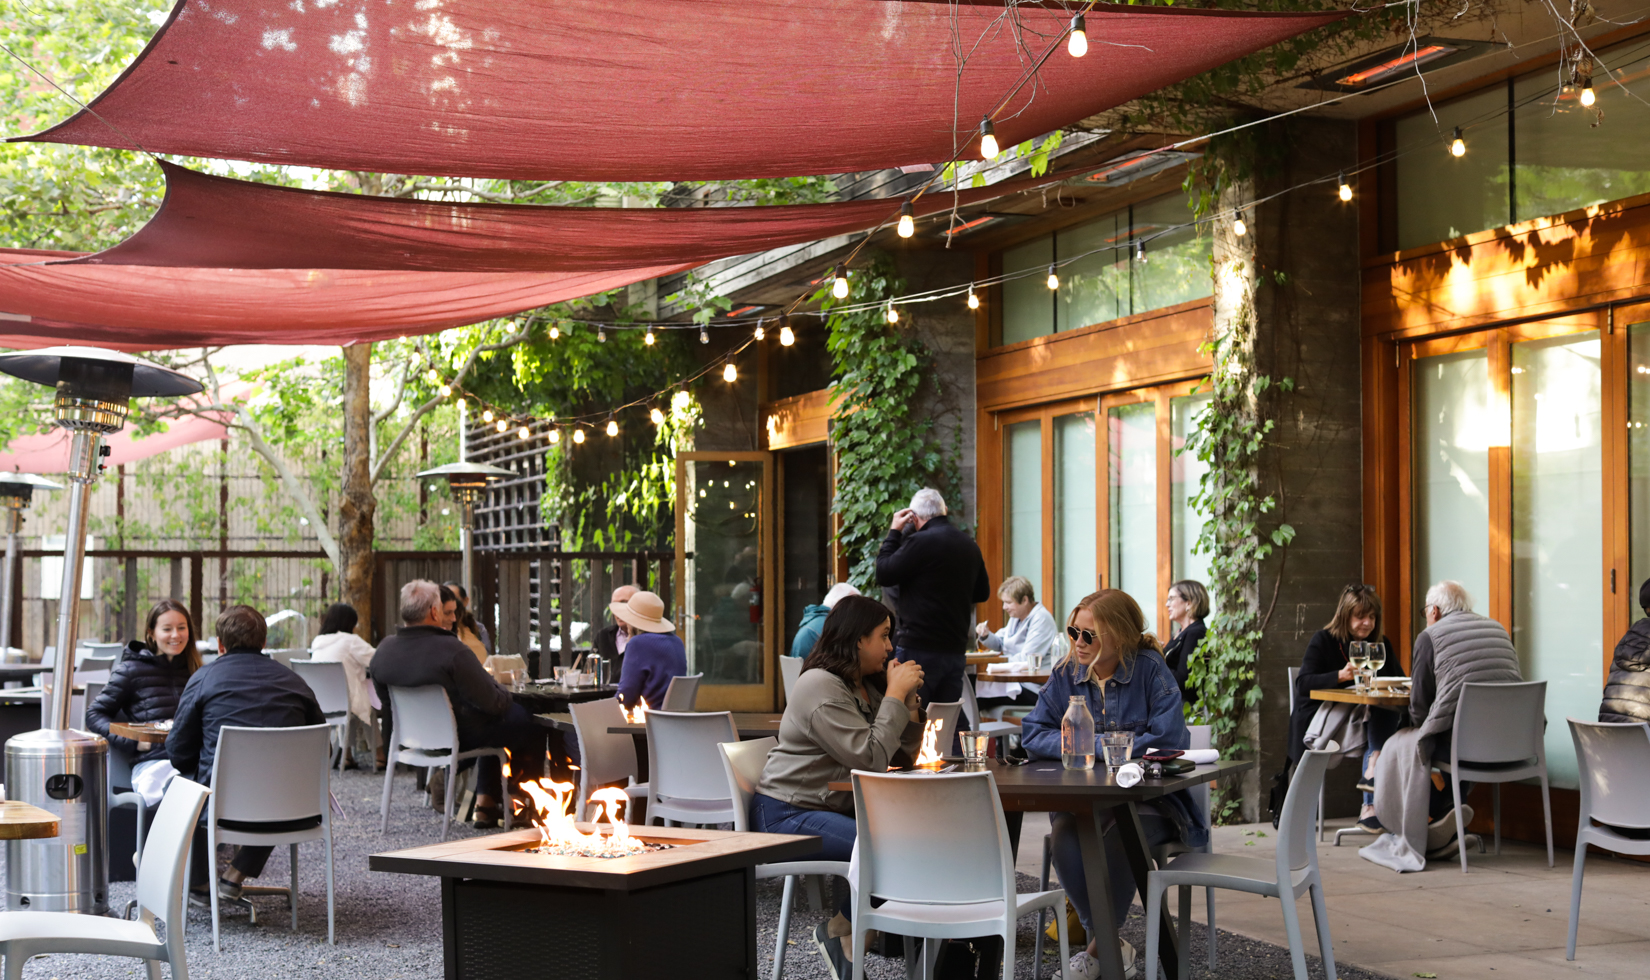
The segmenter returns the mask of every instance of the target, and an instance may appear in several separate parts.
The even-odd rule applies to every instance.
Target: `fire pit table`
[[[371,855],[370,870],[441,877],[445,977],[449,980],[499,980],[525,978],[615,980],[645,976],[750,978],[758,976],[754,865],[802,858],[818,849],[818,837],[637,826],[631,833],[646,843],[672,846],[617,858],[559,856],[529,851],[542,840],[537,828]],[[599,825],[579,824],[587,834]]]

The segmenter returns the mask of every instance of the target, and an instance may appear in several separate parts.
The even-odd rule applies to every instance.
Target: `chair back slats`
[[[142,916],[147,922],[157,918],[167,922],[169,935],[175,926],[181,940],[184,911],[186,860],[196,824],[210,791],[204,786],[180,775],[171,780],[148,834],[137,876],[135,897]]]
[[[330,726],[324,724],[289,728],[257,728],[222,726],[212,771],[213,814],[216,819],[252,821],[287,821],[320,816],[326,812],[330,763]]]
[[[695,710],[698,688],[703,675],[699,674],[678,676],[671,679],[662,705],[658,706],[661,710],[679,712],[691,712]]]
[[[1454,761],[1461,764],[1498,764],[1523,762],[1543,756],[1544,712],[1546,680],[1516,683],[1464,683],[1457,706],[1453,731]]]
[[[293,660],[289,665],[311,689],[323,713],[329,717],[347,713],[349,709],[348,684],[343,664],[331,661]]]
[[[988,772],[914,776],[852,772],[855,791],[859,891],[875,899],[945,905],[1014,900],[1013,865],[1007,842],[1006,826],[992,775]]]
[[[1604,723],[1580,721],[1571,717],[1569,724],[1576,749],[1580,779],[1581,825],[1587,827],[1591,819],[1614,827],[1633,828],[1650,828],[1650,725],[1643,723]]]
[[[739,737],[730,712],[673,712],[657,711],[646,714],[650,762],[649,781],[655,799],[705,800],[712,801],[728,799],[726,777],[716,745],[725,742],[739,742]]]
[[[1323,751],[1307,750],[1297,765],[1286,796],[1279,822],[1277,849],[1282,880],[1287,882],[1287,872],[1301,869],[1316,863],[1316,843],[1315,818],[1326,771],[1341,754],[1340,745],[1332,742]]]
[[[727,778],[730,797],[734,802],[734,829],[739,832],[749,831],[749,811],[752,799],[756,792],[767,757],[778,744],[777,738],[771,736],[759,739],[718,744],[718,748]]]
[[[434,685],[412,688],[390,687],[395,738],[401,747],[428,752],[457,752],[456,723],[444,688]]]
[[[1189,725],[1190,739],[1189,750],[1205,750],[1213,748],[1212,739],[1212,725]]]
[[[801,675],[805,658],[784,656],[779,658],[784,692],[788,701],[796,681]]]

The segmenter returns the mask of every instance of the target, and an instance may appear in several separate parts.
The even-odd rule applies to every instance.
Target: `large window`
[[[1414,430],[1412,448],[1415,495],[1414,584],[1413,609],[1423,609],[1425,592],[1432,582],[1449,579],[1461,582],[1474,598],[1475,612],[1489,614],[1489,447],[1495,422],[1490,415],[1490,388],[1487,351],[1483,348],[1416,359],[1412,381]]]
[[[1407,249],[1495,227],[1650,192],[1650,160],[1641,149],[1650,138],[1650,83],[1650,39],[1638,39],[1603,50],[1592,80],[1597,103],[1589,109],[1581,104],[1582,87],[1561,84],[1556,69],[1547,69],[1399,118],[1393,124],[1390,151],[1396,154],[1396,248]],[[1456,127],[1461,127],[1466,152],[1458,158],[1449,149]]]
[[[1195,225],[1184,195],[1177,193],[1138,204],[1093,221],[1038,238],[1000,253],[1002,274],[1012,277],[1001,284],[1002,322],[1001,342],[1005,345],[1096,324],[1209,296],[1213,290],[1209,272],[1211,238]],[[1047,267],[1058,262],[1059,289],[1048,289]]]
[[[1198,552],[1197,547],[1204,523],[1202,515],[1192,504],[1199,491],[1201,478],[1210,469],[1195,453],[1187,450],[1187,438],[1198,430],[1200,419],[1212,400],[1212,395],[1198,394],[1171,399],[1171,449],[1174,455],[1171,470],[1170,507],[1172,563],[1170,576],[1174,580],[1193,579],[1208,586],[1212,577],[1210,555]]]
[[[1113,587],[1129,593],[1146,609],[1150,596],[1154,605],[1157,588],[1157,443],[1155,402],[1143,402],[1111,408],[1108,414],[1110,525],[1110,580]]]

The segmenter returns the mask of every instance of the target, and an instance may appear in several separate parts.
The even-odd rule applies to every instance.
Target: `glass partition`
[[[1114,407],[1108,412],[1110,509],[1110,586],[1128,592],[1144,610],[1156,608],[1157,577],[1156,546],[1156,415],[1153,401]]]
[[[1512,345],[1512,532],[1513,636],[1527,680],[1546,680],[1547,760],[1552,786],[1573,788],[1578,784],[1575,757],[1568,726],[1555,722],[1566,717],[1596,718],[1602,689],[1602,530],[1601,345],[1596,331],[1553,339],[1518,343]]]
[[[1210,252],[1213,239],[1190,221],[1192,217],[1183,195],[1170,195],[1134,206],[1132,210],[1132,237],[1144,242],[1144,253],[1135,253],[1132,265],[1132,309],[1140,312],[1171,306],[1212,295]]]
[[[1424,594],[1431,584],[1446,578],[1461,582],[1473,597],[1475,611],[1488,616],[1490,591],[1489,498],[1489,437],[1495,426],[1489,415],[1491,402],[1487,351],[1480,350],[1414,359],[1412,377],[1414,502],[1413,525],[1413,606],[1416,631],[1423,627]]]
[[[1211,555],[1194,552],[1205,521],[1205,516],[1192,507],[1191,500],[1198,493],[1200,481],[1209,468],[1195,453],[1183,450],[1189,435],[1197,431],[1202,413],[1206,411],[1213,397],[1208,393],[1171,399],[1171,446],[1174,453],[1171,466],[1170,508],[1172,561],[1171,575],[1174,580],[1193,579],[1208,587],[1212,577]]]
[[[1629,577],[1625,585],[1631,622],[1644,617],[1638,601],[1638,589],[1650,576],[1650,323],[1636,323],[1628,326],[1628,413],[1627,430],[1630,545]]]
[[[1006,575],[1021,575],[1031,582],[1038,595],[1042,594],[1043,501],[1042,490],[1042,442],[1040,421],[1033,420],[1007,425],[1004,462],[1006,507]]]
[[[1055,512],[1054,545],[1054,580],[1052,594],[1044,598],[1046,605],[1060,624],[1075,603],[1098,588],[1097,515],[1096,421],[1094,412],[1081,412],[1054,417],[1054,500]]]
[[[1405,249],[1440,241],[1509,223],[1511,211],[1508,190],[1507,90],[1504,85],[1438,105],[1435,112],[1421,111],[1396,120],[1397,248]],[[1454,127],[1462,127],[1467,150],[1463,156],[1454,158],[1449,149]]]
[[[704,685],[750,685],[764,682],[762,519],[766,462],[758,460],[684,459],[679,486],[683,558],[683,604],[679,625],[686,647],[689,673],[704,673]]]
[[[1004,251],[1001,256],[1003,274],[1011,276],[1026,269],[1037,270],[1033,274],[1005,280],[1000,287],[1002,299],[1002,344],[1007,345],[1054,333],[1054,315],[1053,294],[1046,286],[1046,268],[1054,259],[1054,240],[1050,235]]]
[[[1056,331],[1065,331],[1127,316],[1131,309],[1128,277],[1129,261],[1126,243],[1130,233],[1127,210],[1058,233],[1055,239],[1058,260],[1072,260],[1059,269],[1061,284],[1058,293]],[[1125,243],[1124,249],[1116,247],[1119,242]],[[1204,280],[1210,279],[1205,268]]]

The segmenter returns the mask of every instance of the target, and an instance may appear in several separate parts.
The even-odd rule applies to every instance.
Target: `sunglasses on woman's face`
[[[1092,646],[1096,642],[1097,634],[1089,630],[1068,626],[1065,631],[1074,642],[1080,638],[1085,645]]]

